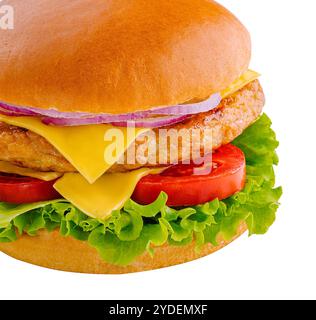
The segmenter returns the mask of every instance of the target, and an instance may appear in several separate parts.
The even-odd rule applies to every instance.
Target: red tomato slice
[[[169,168],[159,175],[149,175],[141,179],[137,186],[133,195],[132,199],[141,204],[149,204],[156,200],[160,193],[163,191],[168,195],[168,200],[167,204],[170,206],[192,206],[202,204],[213,200],[217,198],[221,200],[229,197],[243,189],[245,185],[246,175],[246,163],[244,154],[240,149],[230,144],[228,144],[219,149],[201,165],[197,166],[193,164],[187,165],[181,164],[173,166]]]
[[[21,204],[52,200],[57,199],[61,197],[53,187],[55,181],[50,181],[48,182],[32,178],[16,176],[12,175],[0,174],[0,202],[5,202],[15,204]]]

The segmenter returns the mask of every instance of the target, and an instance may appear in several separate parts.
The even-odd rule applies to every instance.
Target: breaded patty
[[[178,130],[185,129],[211,129],[212,146],[213,150],[232,141],[237,137],[250,125],[258,118],[262,111],[265,100],[263,91],[258,80],[256,80],[222,101],[218,108],[208,112],[193,116],[189,119],[181,123],[164,129],[174,129]],[[26,167],[41,171],[54,171],[63,173],[68,172],[75,172],[76,170],[50,143],[40,136],[28,130],[8,125],[0,122],[0,160],[11,162],[20,166]],[[182,159],[182,154],[187,154],[192,158],[196,153],[196,148],[200,149],[206,147],[195,142],[193,137],[190,144],[186,146],[188,152],[180,152],[177,160],[166,150],[165,158],[169,164],[188,159]],[[120,172],[141,167],[152,166],[146,161],[154,156],[148,153],[146,157],[136,161],[136,164],[131,165],[123,164],[115,164],[110,170],[110,172]],[[137,148],[156,142],[157,147],[155,153],[159,153],[159,129],[155,129],[156,137],[150,138],[157,141],[145,141],[140,137],[135,143]],[[179,147],[182,147],[180,142]]]

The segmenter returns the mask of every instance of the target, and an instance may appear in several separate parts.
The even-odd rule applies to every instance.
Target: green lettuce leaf
[[[218,245],[217,241],[220,234],[227,242],[235,237],[242,221],[248,225],[249,235],[266,233],[275,220],[280,198],[282,194],[282,188],[274,188],[275,181],[274,166],[279,162],[275,151],[278,146],[275,133],[271,128],[271,121],[265,114],[232,143],[245,152],[247,163],[247,181],[244,190],[223,201],[216,200],[202,205],[185,208],[171,208],[166,205],[168,196],[162,192],[157,200],[150,205],[144,206],[136,203],[131,199],[126,202],[122,210],[114,211],[109,219],[105,221],[90,218],[68,202],[64,200],[60,200],[24,205],[14,205],[0,202],[0,242],[9,242],[17,240],[24,232],[31,236],[35,236],[39,230],[44,229],[51,231],[59,229],[61,235],[73,237],[78,240],[86,241],[97,250],[102,258],[109,263],[117,265],[128,265],[147,250],[153,256],[155,247],[168,243],[175,246],[183,246],[195,241],[197,251],[206,243]]]
[[[53,203],[56,203],[62,201],[62,202],[66,200],[64,200],[53,200],[55,201],[50,201],[37,203],[29,204],[16,205],[7,203],[0,202],[0,228],[3,228],[7,226],[14,218],[19,216],[22,214],[38,209],[45,207]]]

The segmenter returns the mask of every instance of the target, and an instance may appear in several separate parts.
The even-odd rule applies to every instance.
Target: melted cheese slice
[[[17,166],[5,161],[0,161],[0,172],[3,173],[15,174],[17,175],[35,178],[45,181],[52,181],[62,176],[62,174],[61,173],[53,172],[41,172],[33,170],[28,168],[24,168]]]
[[[248,84],[257,79],[260,77],[260,74],[256,72],[251,70],[247,70],[240,78],[235,81],[227,88],[221,92],[221,95],[223,99],[231,95],[239,90]]]
[[[148,129],[141,129],[129,130],[125,128],[114,127],[110,125],[96,125],[69,127],[65,127],[49,126],[42,123],[40,119],[33,117],[15,117],[0,115],[0,120],[8,124],[27,129],[43,137],[53,145],[78,171],[89,183],[93,183],[105,173],[125,152],[128,147],[134,142],[136,138]],[[120,131],[122,139],[122,143],[115,143],[116,149],[115,155],[111,157],[105,157],[105,151],[111,148],[114,142],[105,139],[106,135],[111,129]],[[112,131],[114,133],[119,131]]]
[[[72,173],[65,174],[64,176],[55,183],[54,188],[66,199],[90,217],[100,219],[106,219],[111,215],[112,211],[121,209],[125,203],[132,195],[139,180],[143,177],[151,173],[158,173],[162,170],[157,171],[152,169],[143,168],[138,170],[124,173],[105,174],[93,184],[89,184],[80,174]]]

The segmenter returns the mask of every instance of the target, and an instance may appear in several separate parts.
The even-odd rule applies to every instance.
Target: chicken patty
[[[237,137],[250,125],[258,118],[262,111],[265,100],[264,94],[261,86],[258,80],[255,80],[227,98],[223,99],[219,106],[214,110],[196,115],[179,124],[164,128],[177,130],[186,129],[200,129],[202,132],[207,129],[211,129],[212,150],[214,150],[225,144],[229,143]],[[26,129],[8,125],[0,122],[0,160],[10,162],[20,166],[34,169],[40,171],[52,171],[64,173],[69,172],[76,172],[76,169],[44,138]],[[156,135],[145,139],[140,136],[130,148],[145,148],[154,143],[157,147],[154,155],[149,152],[141,159],[136,159],[135,164],[126,164],[121,161],[113,166],[109,172],[122,172],[142,167],[155,166],[148,161],[154,157],[158,158],[162,156],[166,159],[166,164],[170,164],[185,160],[182,155],[186,154],[192,159],[197,150],[194,149],[208,149],[200,143],[195,143],[193,138],[188,146],[183,146],[189,150],[179,152],[176,160],[170,153],[167,148],[164,155],[159,154],[159,129],[154,130]],[[183,148],[180,142],[178,148]]]

